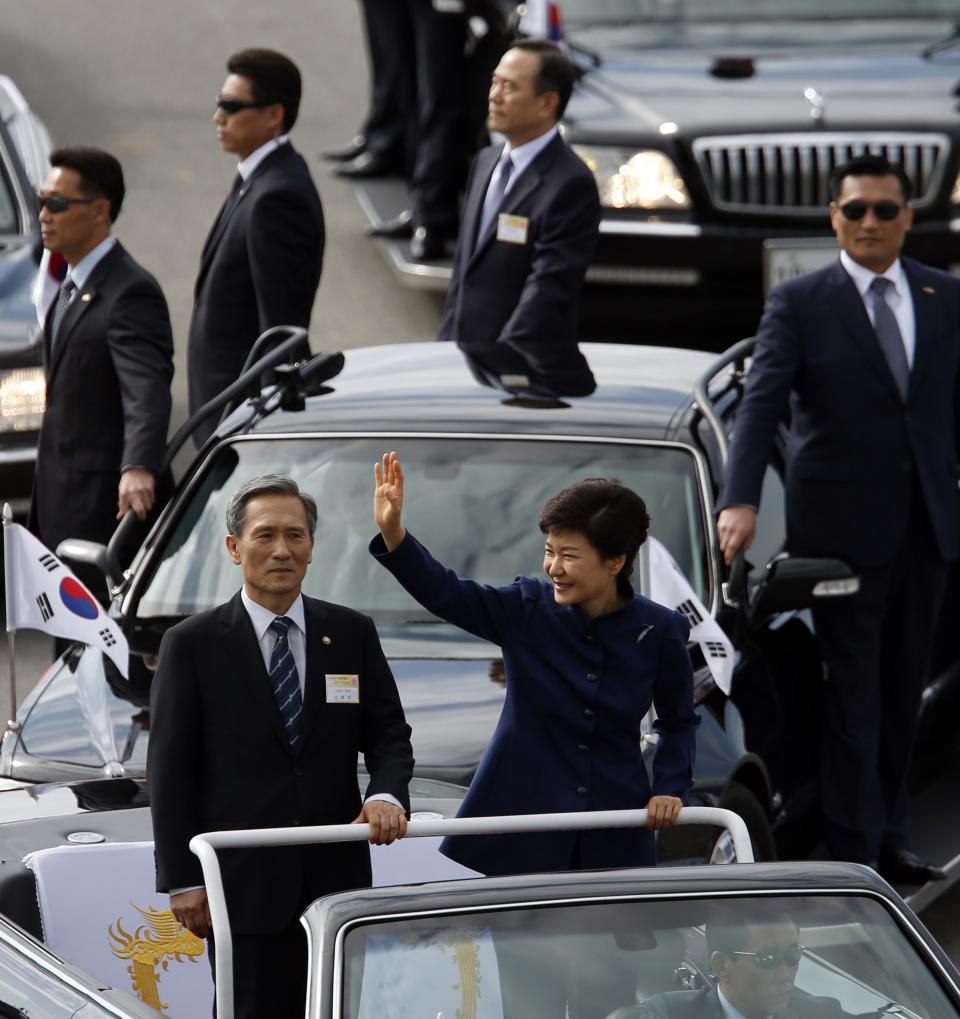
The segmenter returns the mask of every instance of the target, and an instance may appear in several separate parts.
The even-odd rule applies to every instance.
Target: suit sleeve
[[[580,291],[584,275],[596,250],[600,219],[599,196],[592,175],[577,173],[558,192],[542,219],[539,232],[534,242],[530,270],[517,305],[501,332],[498,341],[513,347],[523,354],[527,345],[548,343],[555,334],[568,334],[574,310],[572,306]]]
[[[421,605],[437,616],[476,636],[501,646],[507,641],[510,620],[520,621],[522,595],[518,586],[497,588],[461,578],[438,562],[408,531],[405,540],[392,552],[388,552],[381,536],[377,535],[370,543],[370,552]]]
[[[173,375],[173,344],[171,324],[165,298],[154,280],[144,277],[123,291],[114,303],[107,334],[107,341],[120,388],[124,423],[122,465],[142,465],[158,475],[164,458],[171,408],[171,383]]]
[[[383,653],[374,623],[369,617],[364,617],[363,652],[363,727],[360,747],[370,779],[365,798],[385,793],[395,797],[409,813],[410,808],[408,786],[413,771],[414,761],[410,739],[411,730],[405,718],[395,680]]]
[[[257,305],[260,331],[279,325],[308,326],[321,271],[325,239],[322,213],[318,220],[316,209],[306,196],[293,189],[269,191],[258,197],[251,211],[247,240],[248,257]]]
[[[757,340],[741,406],[737,410],[722,494],[716,507],[717,511],[731,505],[759,506],[763,479],[779,424],[786,414],[790,393],[794,386],[800,369],[801,345],[797,314],[790,299],[796,292],[787,284],[774,289],[769,295],[757,335]]]
[[[158,667],[151,686],[150,710],[151,726],[147,757],[147,777],[154,835],[157,891],[202,885],[204,881],[199,860],[189,849],[189,840],[202,830],[201,809],[202,737],[201,708],[196,670],[184,635],[173,628],[165,634],[160,647]]]
[[[654,694],[654,705],[657,716],[653,726],[659,737],[654,757],[652,795],[667,795],[679,797],[685,800],[693,779],[696,732],[700,720],[694,709],[692,665],[687,647],[689,624],[680,613],[674,612],[663,641]]]

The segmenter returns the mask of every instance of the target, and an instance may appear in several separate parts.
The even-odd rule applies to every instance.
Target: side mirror
[[[109,584],[111,580],[109,572],[107,547],[99,543],[81,539],[68,538],[61,541],[56,550],[57,556],[73,568],[77,566],[94,569],[102,575]]]
[[[782,552],[768,563],[752,600],[750,613],[753,618],[763,618],[779,612],[813,607],[833,598],[848,596],[859,592],[860,579],[847,564],[837,559],[794,558]]]

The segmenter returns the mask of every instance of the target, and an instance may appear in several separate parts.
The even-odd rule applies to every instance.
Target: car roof
[[[718,355],[694,350],[612,344],[584,344],[580,345],[595,374],[598,390],[587,398],[567,398],[549,407],[520,406],[504,393],[477,384],[455,344],[434,342],[387,345],[346,350],[344,370],[329,382],[330,393],[308,398],[305,411],[272,413],[254,428],[255,434],[342,430],[346,431],[475,432],[480,431],[657,439],[672,438],[678,417],[690,406],[692,386]]]
[[[648,896],[661,897],[721,897],[727,895],[813,894],[848,895],[857,893],[880,896],[902,910],[909,910],[894,890],[870,868],[858,864],[802,861],[796,862],[652,868],[540,874],[460,880],[409,886],[389,886],[352,891],[326,897],[311,905],[312,923],[337,926],[363,918],[454,908],[473,909],[520,903],[547,903],[563,900]]]

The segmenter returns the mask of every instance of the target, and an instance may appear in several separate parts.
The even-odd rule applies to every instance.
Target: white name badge
[[[497,240],[510,243],[523,245],[527,244],[529,221],[527,217],[501,213],[498,217],[497,234]]]
[[[326,674],[326,703],[351,703],[356,704],[360,703],[359,676],[354,674]]]

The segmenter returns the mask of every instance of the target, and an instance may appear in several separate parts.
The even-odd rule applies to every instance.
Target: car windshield
[[[340,960],[343,993],[339,1014],[348,1019],[362,1019],[472,1016],[481,1019],[575,1016],[584,1019],[642,1016],[659,1019],[737,1014],[720,1006],[714,986],[714,972],[725,971],[722,989],[732,1005],[751,1015],[889,1016],[956,1019],[957,1011],[935,976],[935,964],[914,944],[883,904],[866,896],[817,896],[589,902],[505,907],[473,912],[456,912],[359,923],[347,931]]]
[[[614,477],[643,495],[653,521],[651,532],[666,545],[700,597],[709,604],[704,517],[694,456],[682,447],[648,444],[440,437],[402,438],[385,437],[322,437],[239,440],[219,449],[198,483],[178,507],[178,516],[152,564],[135,613],[139,618],[187,616],[226,601],[240,588],[241,576],[224,549],[224,510],[233,491],[250,478],[267,473],[289,474],[318,501],[319,517],[312,563],[305,580],[305,593],[370,613],[379,624],[436,623],[368,553],[367,546],[375,531],[372,515],[373,465],[384,450],[397,449],[406,475],[405,523],[439,560],[462,576],[490,584],[509,584],[517,574],[541,575],[544,543],[536,522],[546,500],[577,479],[600,476]]]
[[[696,23],[704,21],[754,22],[758,20],[777,20],[829,18],[834,19],[897,19],[952,18],[960,14],[960,2],[956,0],[801,0],[668,0],[559,0],[559,6],[565,19],[572,21],[591,21],[638,20],[656,23]]]
[[[18,232],[19,228],[16,203],[7,175],[2,154],[0,154],[0,235]],[[0,139],[0,145],[2,145],[2,139]]]

